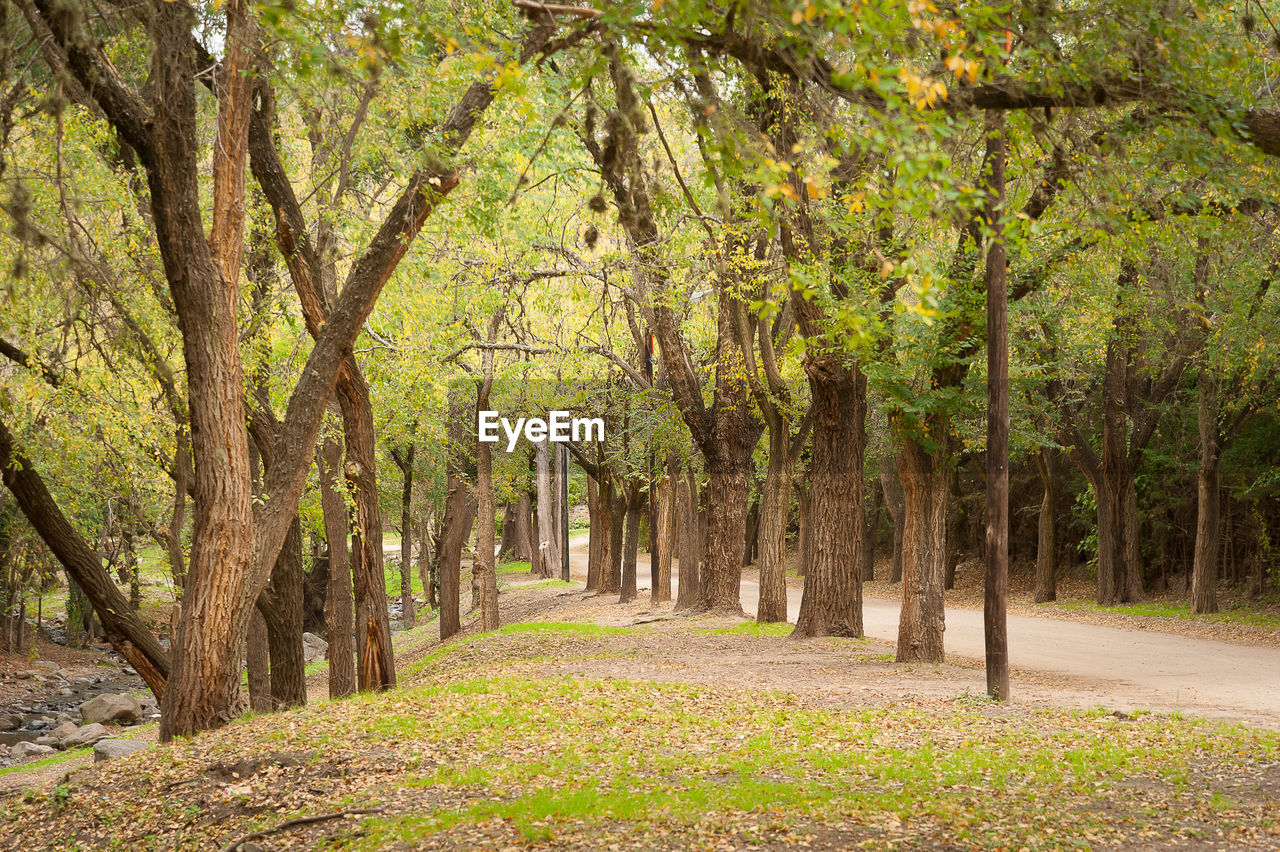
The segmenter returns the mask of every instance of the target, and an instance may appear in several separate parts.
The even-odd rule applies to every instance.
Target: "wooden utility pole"
[[[1007,257],[1002,223],[1004,196],[1006,144],[1003,113],[987,111],[984,122],[987,144],[983,176],[986,190],[985,217],[989,231],[985,273],[988,363],[987,484],[987,556],[984,609],[987,691],[991,698],[1001,701],[1009,699],[1009,681],[1006,612],[1007,608],[1009,492],[1008,449],[1010,423],[1008,389]]]

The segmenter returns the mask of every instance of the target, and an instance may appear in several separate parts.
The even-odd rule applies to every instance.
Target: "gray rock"
[[[65,687],[58,690],[58,695],[66,697],[76,695],[75,690],[69,687]]]
[[[140,741],[115,739],[106,739],[97,743],[94,747],[94,763],[99,763],[139,751],[147,748],[147,744]]]
[[[33,662],[34,666],[50,670],[54,672],[60,672],[61,670],[59,665],[51,661],[39,660]]]
[[[74,733],[62,739],[62,746],[68,749],[93,744],[111,735],[111,731],[100,723],[91,723],[80,728]]]
[[[78,726],[73,722],[67,721],[60,724],[51,731],[50,735],[56,737],[61,741],[74,734],[78,731]]]
[[[16,759],[22,759],[28,757],[49,755],[54,753],[55,749],[51,746],[25,742],[21,742],[10,747],[10,757]]]
[[[61,725],[69,722],[74,723],[73,717],[66,713],[59,713],[55,718],[56,725]]]
[[[23,720],[21,716],[16,714],[0,714],[0,731],[10,731],[21,727]]]
[[[302,636],[304,657],[305,662],[311,662],[326,659],[328,644],[324,639],[309,632],[304,632]]]
[[[79,709],[84,723],[109,722],[132,723],[141,716],[141,705],[136,699],[126,693],[116,695],[101,695],[81,704]]]
[[[39,745],[44,745],[56,748],[60,747],[60,739],[52,734],[47,734],[36,738],[34,742]]]

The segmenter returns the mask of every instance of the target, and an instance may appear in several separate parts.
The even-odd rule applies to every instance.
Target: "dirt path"
[[[1143,709],[1236,720],[1280,730],[1280,647],[1248,646],[1140,629],[1125,629],[1045,617],[1009,615],[1009,652],[1014,672],[1013,692],[1072,706],[1103,706],[1128,712]],[[972,677],[959,676],[948,686],[986,692],[979,664],[985,652],[982,613],[978,610],[947,606],[945,638],[949,661],[972,673]],[[900,601],[868,597],[864,601],[864,627],[866,636],[886,642],[890,649],[896,641]],[[587,538],[583,536],[571,540],[571,565],[574,578],[585,579]],[[759,586],[751,579],[742,580],[741,601],[747,614],[756,611]],[[788,588],[788,619],[794,622],[799,612],[801,589],[797,586]],[[646,564],[640,568],[640,583],[647,586]],[[673,569],[673,585],[678,586],[678,566]]]

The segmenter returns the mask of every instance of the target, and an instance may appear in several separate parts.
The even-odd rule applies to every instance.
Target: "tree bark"
[[[1200,454],[1197,478],[1197,519],[1192,576],[1191,610],[1193,614],[1206,614],[1218,612],[1217,590],[1218,580],[1218,557],[1221,546],[1220,477],[1219,473],[1222,444],[1220,429],[1216,382],[1208,365],[1202,363],[1197,383]]]
[[[587,482],[587,497],[589,520],[589,532],[588,565],[585,591],[591,592],[597,590],[600,584],[601,565],[602,561],[601,552],[603,525],[601,518],[600,489],[595,476],[589,476]]]
[[[496,504],[492,474],[492,444],[482,441],[478,446],[477,473],[477,518],[478,530],[476,555],[473,564],[473,576],[479,589],[480,630],[488,632],[499,628],[498,595],[494,557],[495,553],[495,527]],[[488,401],[487,397],[480,402],[487,407]]]
[[[444,516],[441,522],[440,545],[437,552],[440,590],[440,637],[442,641],[461,631],[460,597],[461,556],[465,541],[469,538],[475,501],[464,479],[467,450],[473,436],[470,432],[471,413],[474,409],[460,389],[456,387],[449,393],[448,457],[446,478],[447,488]]]
[[[702,540],[700,525],[699,498],[696,473],[690,464],[685,469],[680,495],[683,526],[681,537],[681,553],[679,559],[679,579],[676,606],[677,611],[695,606],[699,596],[701,548]]]
[[[621,571],[621,584],[619,602],[624,603],[630,602],[638,596],[637,585],[637,569],[639,546],[639,529],[645,504],[645,493],[638,482],[633,481],[627,484],[625,506],[625,527]]]
[[[1058,489],[1058,466],[1057,451],[1049,448],[1043,448],[1035,454],[1035,463],[1044,489],[1038,522],[1038,538],[1035,575],[1034,602],[1041,603],[1056,600],[1057,546],[1057,520],[1056,513]]]
[[[557,552],[554,524],[555,517],[552,492],[553,480],[551,469],[551,455],[548,442],[544,441],[535,444],[536,484],[537,496],[537,525],[536,560],[532,567],[533,573],[544,578],[558,577],[558,565],[554,559]]]
[[[357,687],[353,643],[354,620],[352,579],[348,549],[349,526],[346,503],[338,489],[338,476],[342,466],[342,446],[334,435],[326,434],[317,454],[320,486],[320,495],[329,559],[329,580],[326,592],[326,638],[328,642],[329,678],[329,698],[339,698],[354,693]]]
[[[266,623],[261,613],[255,610],[251,618],[246,645],[247,682],[251,709],[259,713],[271,712],[273,708],[271,692],[267,630]]]
[[[411,509],[414,474],[415,444],[409,442],[404,455],[404,464],[402,468],[403,482],[401,504],[401,540],[400,560],[402,620],[405,627],[412,627],[415,623],[414,602],[412,592],[412,514]]]
[[[651,603],[655,605],[661,603],[668,602],[672,600],[671,583],[672,547],[675,536],[674,525],[674,510],[675,492],[671,474],[677,473],[673,462],[669,467],[668,475],[664,476],[659,483],[657,498],[658,506],[658,517],[656,543],[657,549],[657,569],[651,581]]]
[[[1003,231],[1006,149],[1002,114],[988,111],[984,124],[987,135],[986,182],[986,220],[993,233],[988,243],[985,274],[988,364],[987,472],[987,560],[985,580],[984,612],[987,693],[993,700],[1006,701],[1009,697],[1007,637],[1008,534],[1009,520],[1009,400],[1007,290],[1007,265]]]
[[[949,471],[947,467],[949,448],[927,449],[914,439],[907,437],[901,454],[900,465],[904,512],[902,581],[903,597],[896,657],[897,662],[942,662],[944,658],[943,634],[945,629],[944,589],[946,546],[946,514]]]
[[[266,623],[270,669],[270,686],[272,705],[277,710],[306,704],[305,664],[302,639],[303,627],[303,578],[301,525],[296,522],[290,528],[272,573],[269,586],[259,598],[258,608]]]
[[[904,497],[897,462],[888,462],[882,472],[880,479],[886,507],[893,525],[892,552],[890,583],[899,583],[902,577],[904,533],[906,519]]]
[[[813,443],[809,474],[809,560],[794,637],[834,635],[862,637],[862,566],[865,531],[863,476],[866,405],[866,380],[861,371],[831,355],[821,358],[806,357],[805,367],[813,398]]]

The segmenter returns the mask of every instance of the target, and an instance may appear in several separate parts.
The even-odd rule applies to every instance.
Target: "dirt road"
[[[1008,619],[1010,660],[1014,670],[1015,699],[1019,674],[1045,673],[1056,677],[1077,696],[1071,703],[1085,706],[1098,705],[1125,711],[1144,709],[1237,720],[1280,729],[1280,648],[1241,645],[1141,629],[1125,629],[1045,617],[1010,615]],[[945,642],[949,661],[984,659],[984,635],[981,610],[947,607]],[[896,641],[900,601],[877,598],[864,599],[864,628],[866,635],[892,644]],[[572,541],[574,575],[585,577],[587,539],[584,535]],[[759,592],[756,582],[743,579],[741,602],[747,614],[755,613]],[[793,623],[799,613],[801,589],[788,589],[788,617]],[[647,586],[647,565],[641,565],[640,584]],[[678,569],[673,567],[673,580],[678,586]],[[977,691],[983,691],[981,677],[977,677]]]

